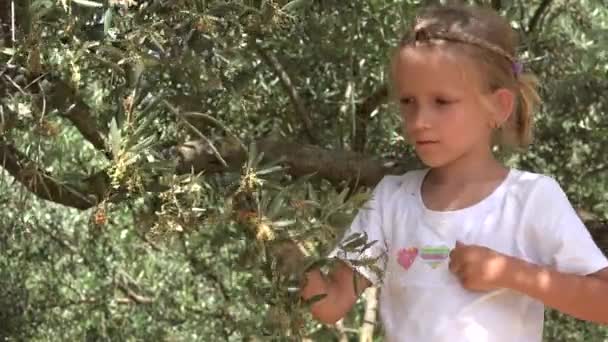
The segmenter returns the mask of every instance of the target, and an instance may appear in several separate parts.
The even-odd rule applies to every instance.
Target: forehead
[[[403,47],[394,58],[392,69],[395,91],[412,93],[422,91],[446,91],[462,93],[479,91],[481,82],[480,75],[470,58],[460,53],[454,53],[436,46]]]

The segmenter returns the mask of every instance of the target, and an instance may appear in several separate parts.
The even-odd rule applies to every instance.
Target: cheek
[[[474,114],[470,111],[466,111],[459,113],[459,120],[455,120],[453,127],[452,125],[453,134],[461,135],[460,140],[466,142],[476,142],[482,139],[490,138],[492,131],[489,125],[487,117],[480,115]]]

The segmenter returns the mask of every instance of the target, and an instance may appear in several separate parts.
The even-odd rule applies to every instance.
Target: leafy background
[[[0,341],[84,340],[91,341],[153,340],[172,341],[209,340],[382,340],[381,324],[375,322],[376,292],[370,289],[349,315],[334,328],[314,323],[297,297],[298,276],[310,263],[329,264],[324,258],[382,174],[403,172],[419,165],[401,137],[398,114],[387,98],[387,60],[399,37],[419,8],[431,1],[363,0],[358,1],[272,0],[177,0],[20,0],[1,3],[0,138]],[[607,166],[608,8],[603,0],[493,1],[476,1],[502,11],[521,35],[524,66],[542,77],[544,105],[536,118],[536,143],[522,153],[501,153],[508,164],[557,177],[600,245],[608,248],[605,223],[608,218]],[[607,341],[607,329],[547,311],[546,341]],[[303,263],[294,257],[294,249],[308,256]]]

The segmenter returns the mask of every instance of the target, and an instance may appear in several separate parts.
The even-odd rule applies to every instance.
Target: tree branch
[[[271,53],[256,45],[256,50],[262,59],[273,71],[278,77],[284,89],[288,94],[288,95],[296,113],[304,127],[304,131],[311,143],[316,143],[318,140],[315,135],[312,121],[309,115],[309,111],[305,106],[303,101],[300,97],[290,77],[278,59]]]
[[[358,180],[358,184],[365,186],[373,186],[386,174],[399,174],[415,167],[416,163],[414,159],[407,161],[396,162],[391,160],[381,160],[355,152],[340,150],[329,150],[318,146],[273,139],[262,139],[257,142],[257,149],[269,160],[281,160],[284,165],[288,166],[288,172],[296,177],[314,173],[319,177],[336,184],[341,182]],[[212,173],[226,171],[216,160],[213,154],[206,150],[204,142],[198,141],[192,141],[178,147],[176,152],[178,159],[177,173],[200,172]],[[237,145],[220,147],[220,152],[232,170],[238,170],[245,160],[246,154]]]
[[[371,113],[388,99],[388,86],[384,84],[368,97],[358,107],[355,114],[356,122],[355,130],[353,140],[353,150],[359,152],[364,152],[367,141],[367,127]]]
[[[348,336],[346,331],[345,330],[344,319],[342,319],[337,322],[336,321],[335,327],[339,337],[338,340],[338,342],[348,342]]]
[[[373,342],[374,332],[376,326],[378,303],[378,291],[377,287],[369,287],[364,294],[366,303],[365,306],[364,321],[360,329],[359,342]]]
[[[87,209],[95,205],[95,201],[83,193],[78,190],[76,186],[58,182],[13,146],[1,140],[0,141],[0,163],[3,168],[28,190],[37,196],[43,199],[79,209]]]
[[[269,160],[281,160],[291,175],[298,176],[313,174],[334,184],[346,182],[356,182],[362,186],[373,187],[387,174],[400,174],[420,166],[415,159],[403,159],[399,161],[378,159],[355,152],[339,150],[330,150],[317,146],[273,139],[262,139],[257,142],[258,150]],[[61,183],[54,179],[32,163],[29,159],[12,146],[0,140],[0,163],[20,183],[40,198],[68,206],[84,210],[96,205],[95,197],[105,194],[109,187],[108,175],[104,172],[100,172],[84,180],[80,192],[76,186]],[[170,149],[166,154],[177,159],[176,174],[182,174],[192,172],[198,173],[203,171],[208,174],[230,171],[238,171],[247,158],[239,143],[222,145],[218,150],[228,165],[228,169],[220,164],[214,154],[207,149],[203,141],[193,141]],[[581,217],[602,249],[608,250],[608,223],[587,215],[581,215]]]
[[[547,9],[548,9],[552,2],[552,0],[543,0],[539,6],[534,13],[532,17],[528,26],[527,32],[528,34],[533,32],[540,21],[540,20]]]
[[[106,148],[103,136],[106,130],[101,130],[97,127],[95,118],[92,114],[91,108],[77,95],[75,90],[65,81],[59,79],[52,81],[51,89],[48,91],[49,95],[47,102],[47,106],[60,112],[75,126],[85,139],[91,143],[95,148],[106,153]]]

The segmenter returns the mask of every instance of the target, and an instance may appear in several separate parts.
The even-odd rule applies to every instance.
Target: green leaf
[[[53,3],[49,0],[38,0],[33,2],[30,8],[30,10],[34,15],[38,19],[42,18],[47,14],[52,12],[53,10]]]
[[[356,194],[351,196],[349,200],[349,201],[354,204],[352,205],[357,208],[360,207],[371,199],[372,195],[368,192],[360,192]]]
[[[282,221],[278,221],[272,222],[272,226],[276,227],[277,228],[281,228],[293,225],[294,224],[298,221],[294,220],[280,220]]]
[[[107,36],[110,29],[112,25],[113,15],[113,9],[111,8],[107,9],[104,16],[104,35],[106,35]]]
[[[282,166],[275,166],[273,167],[267,168],[262,170],[256,171],[256,175],[264,175],[280,171],[284,169]]]
[[[151,135],[141,140],[131,148],[129,149],[134,153],[140,153],[149,148],[156,142],[157,138],[155,135]]]
[[[319,198],[317,194],[315,189],[314,189],[312,184],[308,183],[307,186],[307,195],[310,200],[316,203],[320,203]]]
[[[109,137],[109,143],[112,154],[116,157],[120,153],[121,145],[121,134],[119,129],[115,118],[112,118],[112,121],[110,122]]]
[[[327,217],[327,223],[336,228],[342,228],[347,227],[351,224],[353,220],[353,216],[349,214],[342,212],[336,212]]]
[[[133,133],[133,137],[137,138],[143,135],[148,127],[153,123],[157,115],[157,112],[150,112],[149,114],[145,115],[144,119],[142,119]]]
[[[311,5],[312,4],[312,0],[293,0],[288,3],[281,8],[282,11],[289,12],[293,12],[302,9]]]
[[[341,204],[345,203],[347,197],[349,192],[349,188],[347,187],[345,187],[338,196],[336,200],[337,200],[337,204]]]
[[[71,0],[75,3],[79,5],[87,7],[91,7],[98,8],[103,7],[103,4],[97,2],[86,0]]]
[[[257,155],[257,146],[255,142],[252,142],[250,146],[249,147],[248,155],[247,168],[253,168],[254,166],[255,159]]]
[[[367,242],[367,236],[362,236],[348,243],[343,245],[343,249],[348,252],[357,250],[358,247],[364,246]]]
[[[279,213],[281,208],[283,207],[285,200],[284,192],[282,191],[281,191],[273,198],[268,207],[267,213],[266,214],[268,218],[272,220],[276,217],[277,217]]]
[[[366,234],[364,233],[354,233],[346,237],[342,242],[342,244],[347,244],[351,242],[366,236]]]
[[[253,163],[253,168],[257,168],[257,167],[262,161],[264,157],[264,153],[262,150],[256,157]]]

